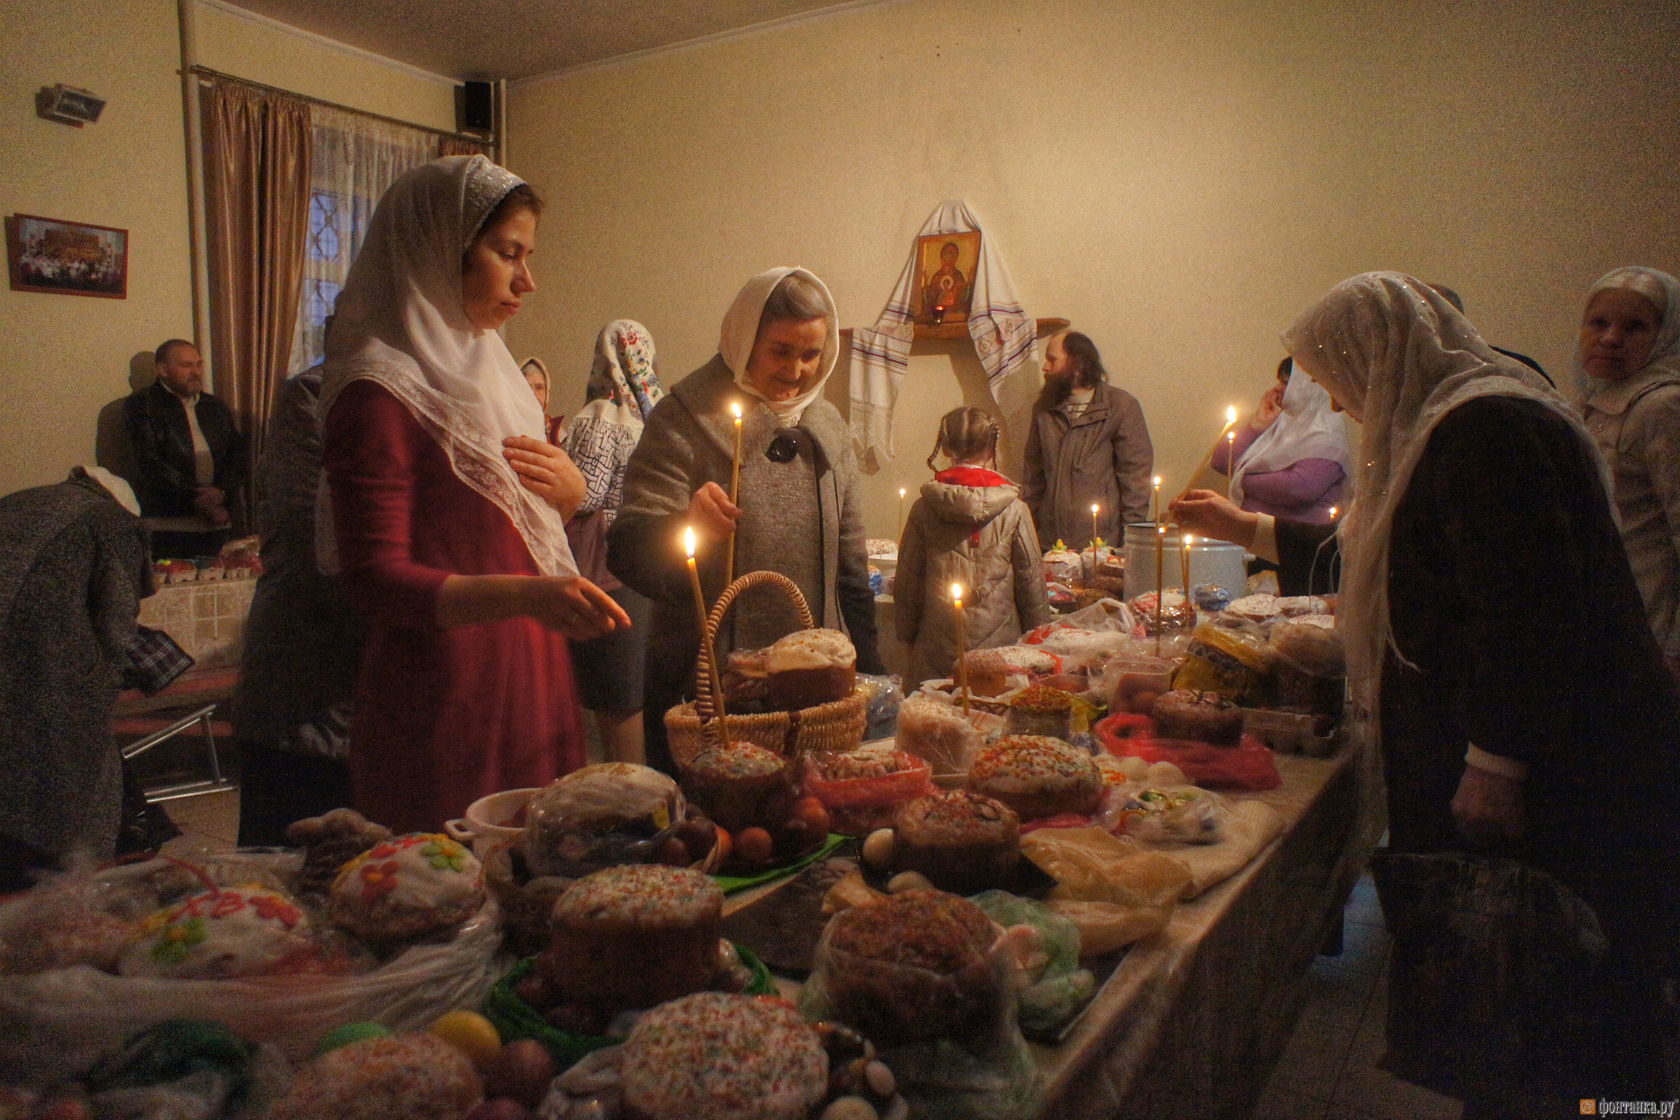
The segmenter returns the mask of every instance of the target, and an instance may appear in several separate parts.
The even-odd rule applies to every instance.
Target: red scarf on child
[[[975,487],[993,487],[1013,484],[1008,478],[994,471],[982,467],[957,465],[936,473],[935,480],[946,484]]]

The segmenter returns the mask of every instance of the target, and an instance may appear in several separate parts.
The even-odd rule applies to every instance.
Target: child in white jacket
[[[1029,508],[1019,499],[1020,486],[995,471],[998,426],[991,416],[979,408],[962,407],[945,414],[928,467],[936,471],[909,512],[900,543],[894,594],[898,635],[910,645],[907,692],[924,680],[951,677],[956,654],[956,630],[950,591],[952,582],[963,585],[968,648],[974,649],[1012,644],[1026,631],[1051,619],[1036,534]],[[936,459],[943,453],[951,465],[938,471]]]

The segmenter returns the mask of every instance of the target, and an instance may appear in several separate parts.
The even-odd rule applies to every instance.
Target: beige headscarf
[[[1363,443],[1355,464],[1356,500],[1340,526],[1343,566],[1338,623],[1348,654],[1350,684],[1365,714],[1377,713],[1384,651],[1395,647],[1387,593],[1391,522],[1434,427],[1452,410],[1476,397],[1499,395],[1535,400],[1564,418],[1579,435],[1599,466],[1608,492],[1608,478],[1594,444],[1574,410],[1538,372],[1489,348],[1474,325],[1430,286],[1400,273],[1374,271],[1339,283],[1282,336],[1299,369],[1317,381],[1362,424]]]
[[[814,273],[799,267],[778,267],[763,272],[749,280],[736,296],[722,323],[719,352],[732,372],[736,386],[765,403],[784,425],[796,426],[806,408],[819,397],[836,363],[839,347],[838,319],[834,301],[825,284]],[[818,378],[807,391],[788,401],[768,401],[747,381],[747,368],[765,305],[776,286],[789,274],[797,275],[817,288],[826,307],[827,331]]]
[[[503,456],[502,439],[517,435],[546,439],[542,409],[499,333],[474,327],[463,308],[462,257],[495,207],[522,180],[480,155],[443,157],[404,174],[383,195],[337,303],[323,367],[320,412],[325,419],[343,388],[353,380],[372,379],[393,394],[445,452],[458,478],[507,514],[544,575],[577,575],[560,514],[523,485]],[[317,528],[323,569],[334,566],[330,521],[323,502]]]
[[[1634,379],[1654,370],[1680,375],[1680,280],[1660,270],[1639,266],[1625,266],[1613,270],[1598,279],[1589,289],[1583,307],[1589,305],[1598,292],[1614,289],[1634,291],[1648,300],[1660,315],[1659,327],[1645,367],[1633,374]],[[1574,360],[1575,372],[1590,395],[1594,389],[1605,387],[1605,383],[1586,374],[1578,350]]]

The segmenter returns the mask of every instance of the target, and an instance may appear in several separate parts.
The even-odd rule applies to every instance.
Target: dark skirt
[[[650,601],[629,587],[622,585],[608,593],[632,619],[632,627],[627,630],[617,630],[596,639],[570,642],[573,667],[582,706],[589,711],[626,712],[641,711],[644,701],[644,655],[652,611]]]

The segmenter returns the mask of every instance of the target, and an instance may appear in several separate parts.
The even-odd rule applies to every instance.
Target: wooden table
[[[1044,1081],[1044,1102],[1038,1116],[1060,1120],[1125,1117],[1248,1117],[1290,1034],[1305,994],[1301,983],[1309,964],[1339,927],[1340,913],[1380,828],[1374,807],[1363,805],[1351,749],[1330,758],[1279,755],[1282,788],[1257,795],[1284,812],[1287,831],[1233,877],[1177,908],[1167,930],[1130,948],[1061,1045],[1033,1047]]]

